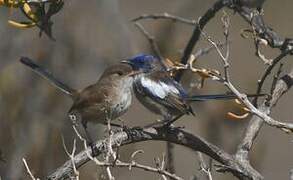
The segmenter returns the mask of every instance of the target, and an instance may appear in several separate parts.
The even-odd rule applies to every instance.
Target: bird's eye
[[[122,71],[118,71],[117,73],[120,77],[121,75],[122,77],[123,73]]]

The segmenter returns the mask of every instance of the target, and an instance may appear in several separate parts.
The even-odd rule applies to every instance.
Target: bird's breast
[[[120,91],[115,98],[117,100],[115,101],[114,101],[111,107],[112,116],[114,116],[113,119],[114,119],[124,114],[130,106],[132,101],[131,91],[129,90],[127,91]]]

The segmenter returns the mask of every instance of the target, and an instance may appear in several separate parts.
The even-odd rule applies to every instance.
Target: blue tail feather
[[[214,95],[198,95],[192,96],[185,98],[189,101],[200,101],[217,100],[225,100],[238,99],[238,97],[236,95],[232,94],[218,94]],[[255,97],[264,96],[267,94],[247,94],[247,97]]]

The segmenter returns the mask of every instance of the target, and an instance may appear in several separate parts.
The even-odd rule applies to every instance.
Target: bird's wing
[[[162,71],[157,71],[148,74],[139,78],[139,80],[134,83],[134,87],[138,93],[142,94],[141,95],[150,97],[153,101],[162,105],[169,108],[178,110],[183,113],[185,113],[192,112],[190,106],[186,104],[186,100],[187,94],[181,85],[171,78],[166,72]]]
[[[101,104],[106,105],[105,102],[106,104],[105,100],[108,99],[109,95],[109,90],[106,88],[102,87],[98,84],[94,84],[87,87],[81,92],[80,92],[78,97],[74,100],[74,103],[71,109],[84,109],[89,108],[92,106],[97,107],[95,106],[100,106]]]

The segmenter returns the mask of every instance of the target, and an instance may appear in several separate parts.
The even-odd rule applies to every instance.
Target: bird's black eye
[[[122,71],[118,71],[117,73],[120,77],[121,75],[122,77],[123,73]]]

